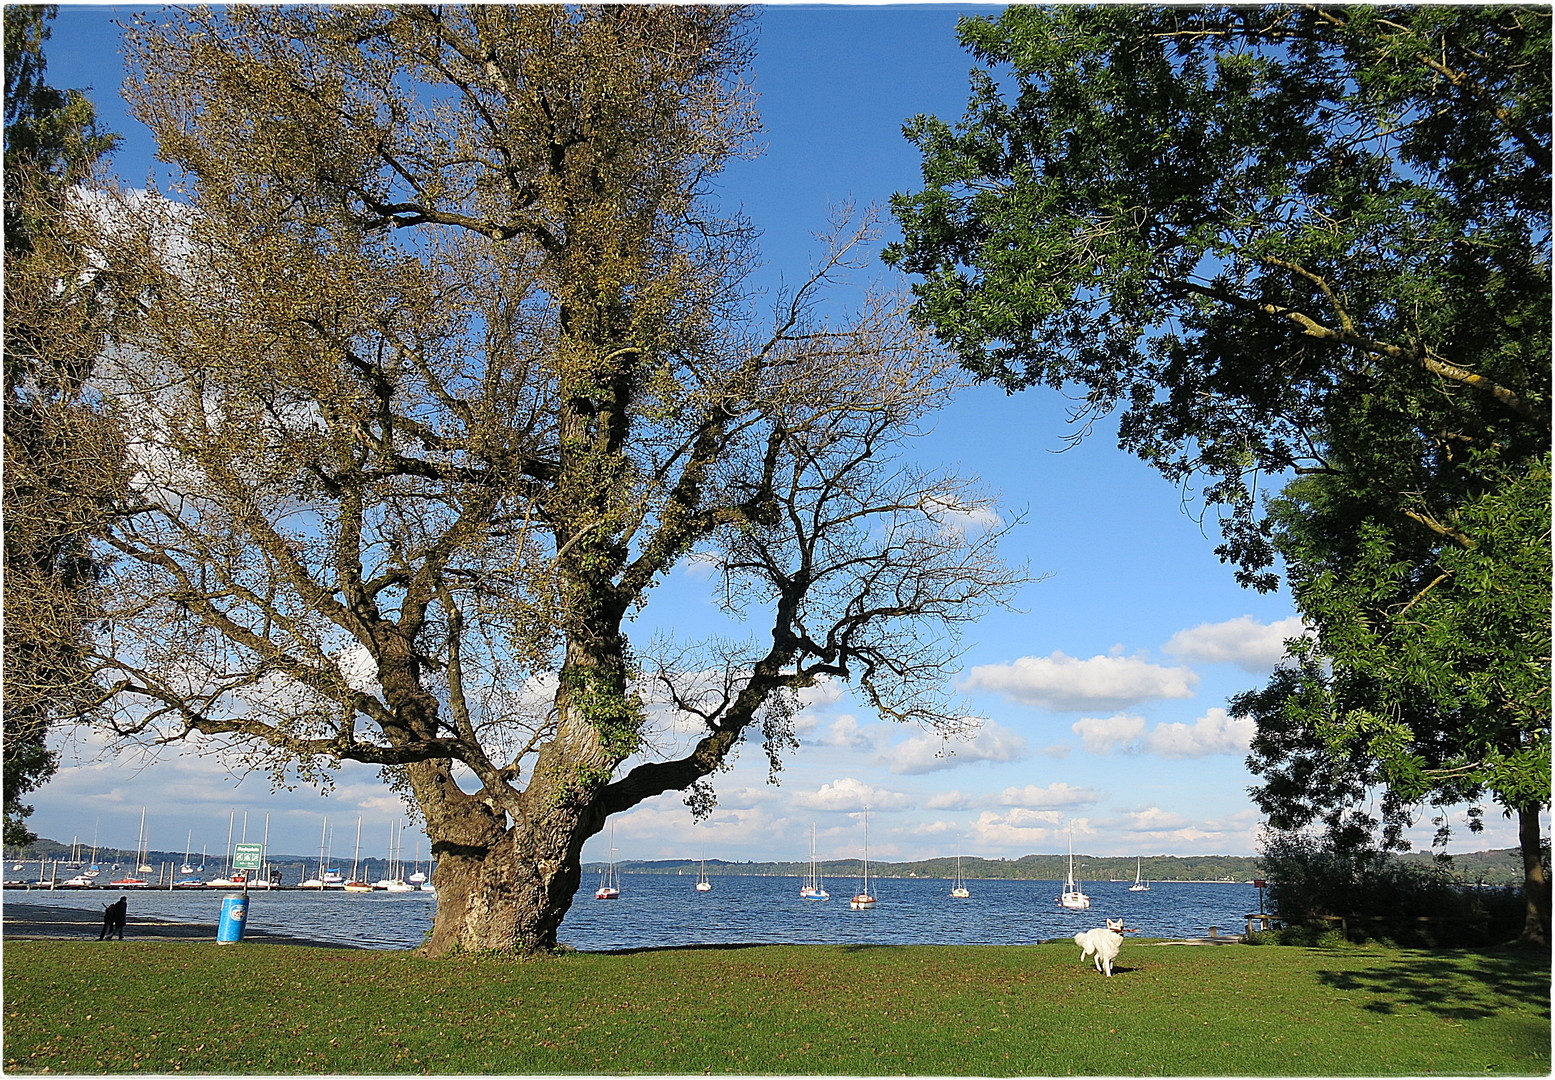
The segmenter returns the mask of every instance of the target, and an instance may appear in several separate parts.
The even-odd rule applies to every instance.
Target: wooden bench
[[[1264,931],[1281,928],[1282,920],[1278,915],[1260,912],[1246,914],[1246,931],[1249,935],[1254,932],[1254,923],[1259,922],[1259,929]]]

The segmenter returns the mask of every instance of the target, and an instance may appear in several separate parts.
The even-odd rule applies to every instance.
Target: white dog
[[[1074,941],[1082,949],[1081,960],[1094,954],[1096,969],[1110,978],[1112,971],[1112,964],[1124,941],[1117,929],[1112,928],[1110,919],[1108,928],[1097,928],[1075,934]]]

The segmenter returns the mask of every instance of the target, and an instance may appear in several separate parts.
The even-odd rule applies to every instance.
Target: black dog
[[[123,941],[127,916],[127,897],[121,897],[117,902],[105,906],[103,920],[103,926],[98,940],[111,939],[116,930],[119,940]]]

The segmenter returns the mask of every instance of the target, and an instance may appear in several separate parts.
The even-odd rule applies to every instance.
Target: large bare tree
[[[742,277],[752,258],[749,226],[713,212],[707,182],[752,139],[746,15],[723,7],[312,8],[255,7],[169,15],[130,34],[132,103],[187,179],[180,203],[127,202],[102,217],[104,260],[142,272],[143,317],[112,363],[138,494],[110,539],[116,557],[102,596],[113,627],[97,657],[125,737],[222,740],[249,766],[324,778],[342,760],[379,764],[420,810],[433,846],[439,904],[429,951],[548,948],[579,884],[582,846],[613,815],[669,790],[708,810],[711,776],[758,730],[776,766],[800,692],[826,678],[851,681],[883,715],[953,730],[966,720],[945,696],[960,624],[1006,596],[1019,575],[996,559],[988,502],[961,480],[908,466],[902,443],[955,386],[945,360],[910,323],[900,294],[860,289],[845,308],[830,296],[863,260],[870,215],[839,214],[806,281],[757,318]],[[749,641],[658,639],[634,648],[625,631],[673,566],[706,561],[720,602],[756,629]]]

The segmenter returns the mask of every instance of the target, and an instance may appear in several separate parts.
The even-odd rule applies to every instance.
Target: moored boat
[[[615,849],[613,841],[613,824],[611,830],[611,843],[607,865],[607,869],[600,879],[600,883],[594,894],[595,900],[616,900],[620,897],[619,883],[614,870],[613,857]]]
[[[962,876],[961,863],[961,854],[958,845],[958,850],[956,876],[955,882],[949,896],[953,898],[969,898],[970,893],[966,886]]]
[[[809,873],[800,891],[800,897],[805,900],[818,902],[829,900],[829,895],[824,889],[818,863],[816,857],[815,832],[815,826],[812,822],[812,831]]]
[[[1074,878],[1073,859],[1072,825],[1069,831],[1069,844],[1068,875],[1064,888],[1057,900],[1061,907],[1072,910],[1084,910],[1090,907],[1090,899],[1079,887]]]
[[[868,818],[868,809],[867,804],[864,809],[864,854],[860,889],[850,900],[850,910],[862,910],[873,909],[878,902],[877,897],[870,891],[869,882],[868,836],[867,824]]]

